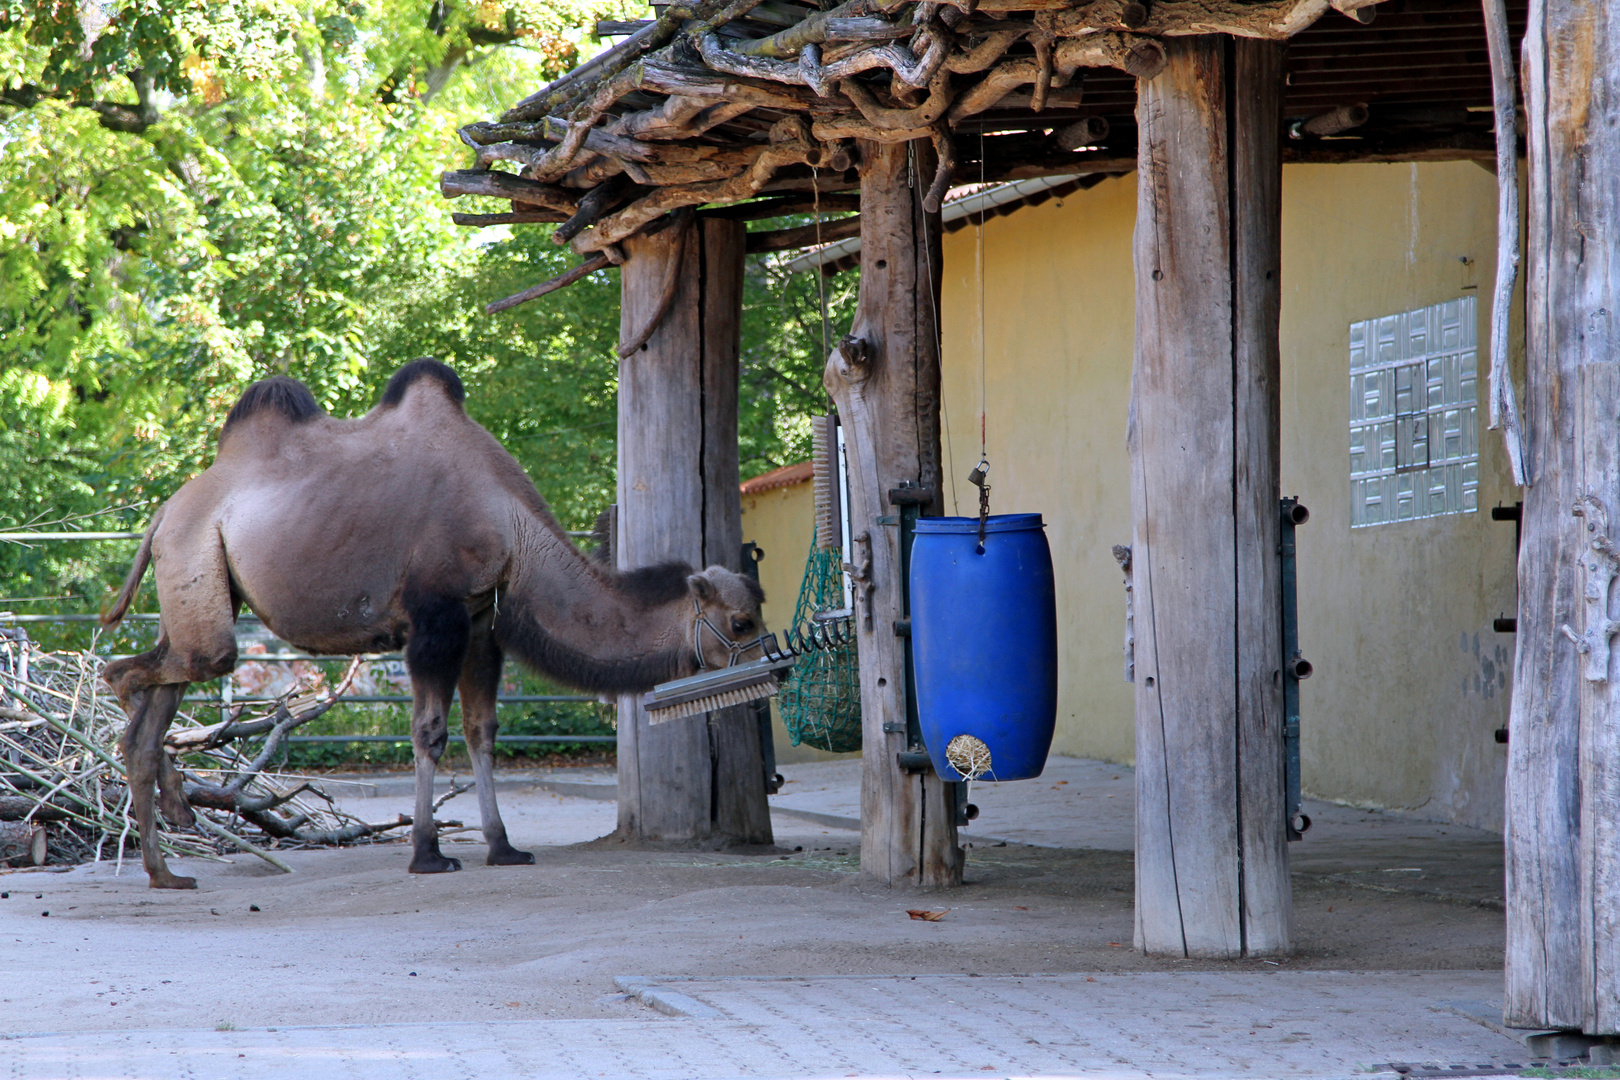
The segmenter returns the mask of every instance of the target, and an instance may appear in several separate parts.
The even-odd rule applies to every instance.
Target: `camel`
[[[497,729],[495,700],[506,652],[538,672],[591,693],[643,692],[660,682],[749,658],[759,647],[763,594],[755,581],[718,565],[700,571],[673,563],[617,573],[574,545],[517,461],[463,410],[464,390],[455,372],[426,358],[399,368],[374,408],[355,420],[330,417],[301,382],[279,375],[251,385],[225,418],[214,463],[182,486],[154,515],[123,587],[101,620],[110,627],[122,620],[149,563],[154,567],[160,612],[159,637],[151,651],[107,664],[103,674],[130,719],[121,741],[149,884],[154,888],[195,889],[195,879],[171,874],[157,844],[155,800],[170,823],[194,824],[179,772],[162,743],[188,683],[228,675],[238,659],[234,623],[244,605],[287,643],[312,653],[353,655],[403,648],[413,692],[412,738],[415,766],[412,874],[459,871],[460,861],[441,854],[432,815],[432,777],[448,738],[447,713],[458,686],[490,865],[530,864],[534,856],[511,846],[496,805],[491,752]]]

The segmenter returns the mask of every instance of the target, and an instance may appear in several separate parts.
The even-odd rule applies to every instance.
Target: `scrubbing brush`
[[[660,684],[654,688],[645,703],[649,722],[653,724],[776,696],[781,682],[798,658],[793,654],[775,653],[775,655]]]
[[[802,653],[835,648],[853,641],[854,633],[849,617],[831,619],[822,619],[802,629],[791,629],[787,634],[788,648],[780,649],[774,634],[767,634],[759,641],[763,658],[659,684],[652,690],[645,702],[649,723],[655,724],[776,696]]]
[[[815,538],[816,547],[823,550],[836,550],[842,546],[841,508],[839,494],[839,471],[837,463],[837,415],[831,414],[811,417]]]

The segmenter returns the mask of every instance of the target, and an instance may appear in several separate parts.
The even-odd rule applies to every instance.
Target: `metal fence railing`
[[[35,542],[139,540],[144,532],[6,531],[0,533],[0,543],[28,544]],[[617,735],[497,735],[497,742],[508,744],[617,744]],[[0,624],[84,624],[100,622],[97,614],[20,614],[0,611]],[[410,743],[410,736],[357,734],[288,736],[288,743]],[[218,696],[187,695],[185,702],[196,705],[225,707],[270,703],[274,698],[234,696],[229,689],[229,675],[221,679]],[[285,663],[347,661],[351,656],[310,654],[293,651],[242,655],[242,662]],[[599,699],[585,695],[509,694],[496,697],[497,707],[546,703],[592,703]],[[401,704],[413,701],[409,694],[344,695],[341,704]],[[134,622],[157,622],[161,616],[155,613],[127,613],[123,620]],[[385,653],[367,657],[378,662],[400,661],[400,653]],[[238,616],[238,622],[262,623],[258,617],[249,613]],[[568,535],[575,538],[590,537],[591,532],[570,530]],[[464,742],[463,736],[451,736],[450,742]]]

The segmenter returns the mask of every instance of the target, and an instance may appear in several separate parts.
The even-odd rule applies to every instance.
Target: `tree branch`
[[[161,113],[154,101],[152,79],[143,69],[128,74],[138,96],[135,104],[103,100],[76,100],[69,94],[27,83],[10,88],[0,88],[0,107],[30,109],[47,100],[65,102],[76,108],[83,108],[96,112],[100,126],[116,132],[139,135],[161,120]]]

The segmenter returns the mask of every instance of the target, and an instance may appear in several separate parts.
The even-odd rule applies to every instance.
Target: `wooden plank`
[[[616,554],[621,569],[677,559],[697,567],[716,563],[737,569],[741,534],[736,451],[737,368],[744,224],[709,219],[692,225],[681,243],[674,228],[627,240],[622,282],[621,328],[625,336],[641,330],[658,306],[670,271],[677,273],[676,293],[667,314],[642,347],[620,361]],[[770,831],[757,731],[743,708],[650,726],[639,696],[619,697],[619,832],[637,840],[676,842],[769,843]],[[680,266],[669,265],[679,250]]]
[[[674,229],[625,241],[627,259],[621,268],[621,337],[635,334],[656,311],[675,251],[682,251],[676,296],[665,318],[643,347],[621,361],[618,404],[619,457],[617,561],[621,570],[676,559],[696,565],[701,561],[702,481],[702,395],[700,362],[699,243],[680,244]],[[622,694],[618,700],[619,764],[619,831],[634,839],[684,841],[706,836],[710,820],[707,727],[697,719],[650,726],[639,698]]]
[[[1149,953],[1210,958],[1287,953],[1291,916],[1282,812],[1280,653],[1276,567],[1278,224],[1281,185],[1276,143],[1279,57],[1263,48],[1237,50],[1221,37],[1166,41],[1170,62],[1164,73],[1141,86],[1136,264],[1136,357],[1128,438],[1132,467],[1137,743],[1136,946]],[[1245,144],[1236,156],[1228,154],[1229,123]]]
[[[1510,713],[1505,816],[1507,906],[1504,1017],[1511,1026],[1577,1028],[1586,1020],[1581,905],[1580,658],[1560,628],[1579,625],[1581,531],[1571,511],[1579,492],[1574,407],[1580,367],[1613,361],[1614,320],[1620,276],[1614,272],[1620,197],[1613,184],[1620,168],[1613,127],[1600,118],[1613,115],[1614,47],[1602,45],[1612,14],[1576,0],[1552,0],[1536,7],[1525,35],[1523,64],[1529,167],[1526,261],[1526,463],[1513,694]]]
[[[1167,43],[1168,67],[1141,87],[1138,107],[1139,171],[1135,256],[1137,289],[1136,348],[1129,441],[1132,461],[1134,594],[1137,600],[1137,778],[1136,945],[1150,954],[1225,957],[1241,956],[1236,808],[1235,671],[1231,634],[1208,631],[1212,623],[1229,630],[1236,609],[1233,512],[1232,319],[1230,296],[1223,50],[1215,37]]]
[[[861,142],[862,279],[852,347],[833,351],[824,380],[838,407],[845,434],[850,473],[852,534],[856,537],[852,562],[863,569],[864,581],[856,588],[863,717],[862,814],[862,871],[890,885],[951,886],[961,883],[962,853],[957,841],[951,790],[935,773],[904,773],[896,757],[906,746],[906,709],[902,642],[893,629],[901,613],[899,530],[876,520],[895,513],[886,494],[904,480],[940,491],[938,335],[934,320],[941,271],[939,219],[920,206],[934,163],[927,142],[888,144]],[[908,187],[908,153],[917,154],[909,175],[925,179]]]
[[[1615,686],[1620,667],[1613,659],[1613,584],[1620,567],[1620,554],[1612,540],[1620,533],[1620,363],[1584,364],[1579,370],[1574,419],[1580,490],[1589,494],[1582,501],[1583,558],[1575,573],[1585,583],[1581,630],[1588,651],[1584,656],[1579,733],[1579,899],[1581,1028],[1592,1034],[1620,1032],[1620,866],[1615,857],[1620,837],[1620,687]]]
[[[702,565],[720,565],[740,572],[742,538],[739,452],[737,439],[741,317],[746,223],[709,217],[698,222],[698,238],[701,243],[701,292],[702,391],[704,406],[699,415],[703,426],[702,478],[705,506],[702,522]]]
[[[1234,240],[1234,411],[1236,459],[1237,660],[1238,783],[1244,952],[1248,955],[1279,955],[1291,951],[1292,903],[1285,821],[1282,687],[1275,674],[1282,659],[1279,561],[1280,427],[1281,170],[1279,136],[1282,107],[1284,46],[1274,43],[1240,39],[1231,42],[1227,98],[1231,121],[1232,224]]]
[[[742,538],[739,457],[737,432],[741,316],[746,226],[742,221],[700,217],[697,227],[702,248],[701,270],[703,474],[702,563],[740,571]],[[753,706],[737,706],[708,714],[714,777],[713,834],[729,843],[771,844],[772,837],[758,721]]]

